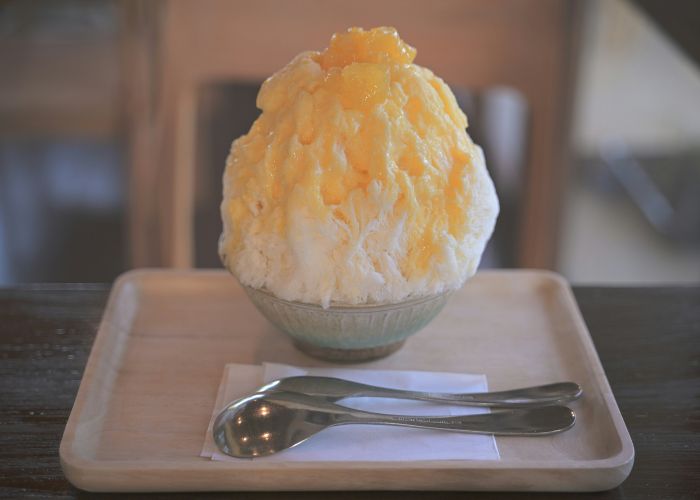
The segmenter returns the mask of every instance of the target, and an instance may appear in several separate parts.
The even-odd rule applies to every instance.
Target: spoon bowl
[[[237,457],[253,457],[270,455],[287,448],[295,446],[327,427],[333,424],[333,413],[325,411],[307,408],[286,397],[283,392],[273,397],[267,397],[263,394],[256,394],[238,401],[227,408],[217,417],[213,428],[215,443],[226,454]]]

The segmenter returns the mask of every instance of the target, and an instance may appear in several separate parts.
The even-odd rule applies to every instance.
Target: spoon
[[[379,397],[418,400],[487,407],[524,407],[563,403],[577,399],[582,393],[580,386],[572,382],[564,382],[497,392],[457,394],[420,392],[386,388],[363,384],[333,377],[309,376],[296,376],[275,380],[260,388],[258,392],[275,392],[279,391],[294,392],[320,397],[332,402],[351,397]]]
[[[433,417],[394,415],[369,412],[352,409],[309,395],[289,392],[270,393],[258,393],[233,402],[218,415],[213,426],[214,441],[222,452],[233,457],[248,458],[270,455],[297,445],[329,426],[349,424],[381,424],[436,429],[459,432],[522,436],[546,435],[563,431],[574,425],[575,413],[565,406],[549,406],[536,408],[501,410],[492,413],[463,416],[441,416]]]

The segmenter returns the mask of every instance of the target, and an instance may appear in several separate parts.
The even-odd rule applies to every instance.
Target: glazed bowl
[[[409,336],[426,326],[444,307],[452,292],[410,299],[399,303],[359,305],[332,305],[326,308],[317,305],[284,300],[265,290],[242,286],[255,306],[271,323],[291,337],[297,348],[311,356],[331,361],[350,363],[382,358],[398,350]]]

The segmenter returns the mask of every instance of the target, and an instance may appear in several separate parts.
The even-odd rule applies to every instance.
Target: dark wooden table
[[[617,499],[700,499],[700,287],[646,288],[579,288],[575,293],[636,448],[636,462],[630,477],[621,487],[605,493],[570,495],[575,498]],[[89,494],[75,489],[64,478],[58,461],[58,447],[109,290],[107,285],[46,285],[0,290],[0,498],[97,498],[117,496]],[[397,492],[360,493],[343,492],[332,494],[335,499],[374,497],[397,499],[416,498],[562,498],[568,495],[531,493]],[[328,493],[247,493],[243,494],[151,495],[147,498],[170,498],[215,497],[321,499],[328,497]]]

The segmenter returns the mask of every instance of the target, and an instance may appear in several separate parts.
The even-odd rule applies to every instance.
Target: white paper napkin
[[[295,462],[321,461],[406,461],[429,460],[496,460],[500,458],[494,437],[489,435],[474,435],[434,430],[406,428],[396,426],[348,425],[328,428],[297,447],[266,457],[255,458],[259,461]],[[480,392],[488,390],[485,375],[413,371],[362,370],[338,368],[302,368],[265,362],[264,366],[231,364],[226,366],[219,389],[216,403],[205,439],[201,456],[221,461],[247,460],[234,458],[220,453],[213,440],[211,431],[214,418],[228,403],[251,393],[264,384],[278,378],[300,375],[332,376],[369,384],[400,389],[439,392]],[[410,415],[452,415],[486,413],[487,409],[462,406],[443,405],[414,401],[379,398],[350,398],[340,401],[341,405],[369,411]]]

